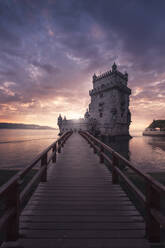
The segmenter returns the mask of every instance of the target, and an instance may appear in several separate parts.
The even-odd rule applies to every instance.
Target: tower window
[[[103,113],[100,113],[100,117],[103,117]]]
[[[100,108],[101,107],[104,105],[104,102],[101,102],[98,104]]]

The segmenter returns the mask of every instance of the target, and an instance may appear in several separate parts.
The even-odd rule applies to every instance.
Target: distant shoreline
[[[59,130],[56,128],[50,128],[52,127],[48,128],[9,128],[5,127],[7,128],[1,128],[0,126],[0,130],[3,129],[13,129],[18,130],[16,129],[22,130],[20,129],[25,130]]]
[[[55,128],[47,126],[43,126],[32,124],[15,123],[14,123],[0,123],[0,129],[22,129],[26,130],[24,129],[37,130],[57,130],[57,128]]]

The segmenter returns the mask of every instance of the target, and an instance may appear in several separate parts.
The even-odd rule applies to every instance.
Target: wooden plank
[[[103,195],[105,196],[99,195],[101,196],[95,195],[65,195],[66,196],[60,195],[56,195],[46,196],[45,194],[44,198],[42,194],[40,195],[34,195],[31,201],[31,202],[40,200],[44,201],[59,200],[66,200],[64,201],[71,200],[73,201],[78,200],[92,200],[107,201],[107,199],[113,201],[121,199],[119,200],[122,201],[129,201],[129,198],[127,196],[119,195],[121,196],[115,195],[110,196],[108,195]]]
[[[60,163],[58,159],[58,162],[56,166],[54,168],[54,164],[53,167],[53,171],[52,169],[50,176],[49,174],[49,178],[55,178],[53,179],[59,182],[61,182],[60,178],[61,179],[65,180],[63,181],[69,180],[73,180],[71,179],[77,180],[77,181],[86,179],[90,178],[95,179],[102,181],[103,179],[107,180],[106,179],[112,178],[112,174],[109,173],[109,170],[107,176],[104,175],[104,179],[102,176],[101,179],[99,174],[98,176],[98,169],[97,166],[95,170],[96,172],[97,173],[93,174],[94,169],[91,169],[89,166],[88,172],[91,172],[92,173],[91,178],[89,175],[91,174],[89,173],[84,176],[80,175],[80,174],[74,178],[72,173],[69,173],[72,175],[70,177],[67,172],[67,174],[64,172],[68,171],[70,172],[71,170],[71,168],[65,167],[63,163],[62,162],[62,167],[60,168],[66,168],[61,170],[66,174],[61,175],[60,177],[56,174],[57,170],[57,168],[59,168],[58,164],[59,165]],[[44,185],[46,184],[41,182],[40,185]],[[65,169],[68,168],[68,170]],[[90,163],[91,165],[91,160]],[[104,166],[103,168],[105,168]],[[63,156],[64,158],[64,155]]]
[[[122,229],[130,230],[128,229],[137,230],[145,230],[145,226],[144,222],[121,222],[105,223],[97,222],[99,223],[93,222],[95,223],[89,222],[81,223],[71,222],[73,223],[67,222],[61,222],[43,223],[42,220],[39,222],[21,222],[20,225],[20,229],[27,229],[34,230],[32,229],[41,230],[49,229],[56,230],[92,230],[124,230]]]
[[[80,206],[76,206],[70,205],[71,206],[65,205],[59,205],[61,206],[51,207],[51,205],[48,209],[48,207],[44,208],[46,207],[40,207],[36,208],[36,206],[28,206],[24,209],[27,210],[34,210],[34,209],[49,211],[53,209],[56,210],[84,210],[84,207]],[[119,206],[115,207],[115,206],[110,208],[109,206],[99,206],[95,207],[95,210],[108,210],[110,211],[115,210],[119,210],[123,209],[123,211],[135,210],[135,207],[133,206],[131,206],[123,208],[123,206]],[[93,210],[93,206],[88,206],[88,207],[86,206],[85,210]]]
[[[113,181],[112,180],[111,178],[107,179],[101,178],[103,179],[98,179],[100,180],[93,178],[95,177],[83,178],[78,178],[80,179],[74,178],[73,177],[69,179],[69,180],[61,178],[62,180],[63,181],[59,180],[59,182],[57,179],[53,180],[53,183],[55,185],[71,185],[71,186],[75,184],[82,185],[84,186],[84,182],[86,185],[86,182],[89,186],[96,185],[103,185],[108,184]],[[40,184],[39,188],[44,187],[42,188],[47,187],[43,184]],[[52,182],[51,184],[49,180],[48,185],[50,187],[52,186]],[[53,177],[51,178],[53,179]],[[92,182],[91,180],[92,178]]]
[[[41,198],[41,197],[46,199],[47,197],[50,200],[54,198],[55,200],[56,196],[58,198],[64,198],[69,199],[67,198],[72,198],[76,199],[75,198],[80,196],[80,194],[72,192],[68,192],[68,195],[66,191],[66,193],[62,193],[58,192],[58,193],[45,194],[41,193],[38,194],[34,194],[34,199],[37,198]],[[115,195],[117,194],[108,195],[103,193],[104,194],[98,193],[99,194],[95,193],[96,194],[92,193],[81,193],[82,200],[84,198],[88,199],[89,197],[92,198],[90,197],[96,198],[96,197],[100,198],[98,197],[103,197],[107,199],[109,198],[113,199],[120,198],[122,202],[122,199],[128,197],[124,194]]]
[[[50,210],[53,209],[66,208],[66,207],[70,208],[74,207],[73,208],[81,209],[86,208],[86,209],[90,208],[95,209],[129,209],[135,209],[135,208],[132,204],[125,202],[121,202],[121,204],[114,202],[87,202],[78,202],[74,201],[68,202],[70,201],[58,202],[53,202],[52,200],[51,205],[47,202],[46,203],[42,202],[32,203],[29,205],[38,208]]]
[[[40,216],[32,215],[28,215],[30,216],[22,216],[20,217],[20,221],[24,221],[39,222],[42,220],[43,224],[45,221],[46,223],[59,222],[79,222],[83,223],[88,222],[102,222],[106,223],[115,222],[134,222],[143,221],[143,218],[140,216],[129,216],[129,219],[128,216],[71,216],[49,216],[44,215]]]
[[[68,180],[64,179],[61,176],[61,180],[58,182],[57,183],[56,178],[52,177],[53,178],[49,178],[48,185],[50,188],[53,185],[69,185],[71,186],[76,184],[81,186],[85,186],[85,182],[86,183],[90,186],[91,184],[91,186],[98,185],[104,185],[108,184],[112,182],[112,179],[106,179],[106,181],[103,177],[102,180],[95,179],[91,176],[90,176],[87,181],[87,179],[83,179],[75,180],[74,176],[74,174],[72,178]],[[46,186],[42,184],[41,185],[40,183],[39,188],[43,188]],[[113,185],[114,188],[120,188],[120,186],[118,185]],[[58,173],[57,171],[56,173]]]
[[[104,190],[71,190],[57,189],[59,190],[49,191],[37,191],[33,194],[36,195],[43,195],[47,196],[52,195],[73,195],[71,194],[78,195],[83,194],[87,196],[89,195],[93,195],[98,196],[96,195],[100,196],[98,195],[108,196],[110,197],[114,195],[115,196],[128,196],[122,191],[118,191],[120,192],[112,191],[114,192],[110,191],[108,192]]]
[[[54,191],[52,192],[59,190],[65,190],[70,191],[68,190],[79,191],[95,191],[95,190],[99,192],[100,191],[106,191],[107,193],[110,192],[114,191],[115,192],[122,192],[122,189],[120,188],[115,188],[111,187],[111,188],[107,188],[107,184],[106,186],[90,186],[92,187],[87,186],[83,186],[79,187],[79,186],[75,184],[74,186],[63,186],[65,187],[54,185],[54,188],[50,189],[49,188],[41,189],[38,188],[36,191],[37,192],[47,192],[47,191],[49,192]],[[108,186],[110,187],[110,185]]]
[[[117,239],[109,239],[111,238],[105,239],[69,239],[62,237],[64,238],[58,239],[22,239],[20,242],[20,246],[22,246],[25,248],[52,248],[56,248],[54,247],[61,248],[82,248],[86,247],[95,248],[110,248],[110,246],[113,248],[148,248],[150,247],[146,240],[144,238],[140,239],[123,238]]]
[[[35,196],[37,194],[42,194],[44,196],[48,195],[46,196],[53,195],[73,195],[71,194],[75,195],[79,195],[82,194],[83,196],[83,194],[88,196],[89,195],[104,195],[108,197],[108,196],[110,197],[114,195],[115,197],[116,195],[119,196],[123,195],[126,196],[126,194],[125,193],[121,191],[122,192],[107,192],[103,190],[101,191],[97,190],[93,191],[95,190],[90,191],[92,190],[69,190],[71,191],[67,190],[56,190],[52,191],[44,191],[36,192]]]
[[[53,198],[51,202],[51,206],[55,206],[63,204],[70,205],[78,205],[85,206],[92,205],[101,206],[99,205],[105,206],[103,205],[110,206],[118,206],[119,204],[122,205],[132,206],[132,204],[130,200],[126,199],[120,200],[122,199],[117,198],[113,200],[107,198],[107,200],[105,199],[86,199],[61,199]],[[31,205],[40,206],[46,206],[50,207],[50,202],[46,200],[41,201],[39,200],[32,200],[31,203]]]
[[[47,212],[48,211],[42,210],[35,209],[31,210],[24,210],[21,216],[31,215],[35,215],[45,216],[43,215],[49,216],[53,216],[51,215],[57,216],[55,215],[61,216],[59,215],[65,216],[69,215],[88,216],[115,216],[113,215],[122,216],[120,215],[129,216],[140,216],[140,214],[135,210],[126,211],[120,210],[115,209],[111,211],[107,210],[94,210],[96,209],[88,210],[84,210],[86,209],[80,210],[60,210],[56,210],[52,209]]]
[[[101,239],[106,239],[110,238],[114,239],[123,238],[130,238],[128,237],[135,238],[140,238],[144,237],[144,230],[130,230],[132,229],[127,230],[123,229],[113,230],[52,230],[46,229],[44,230],[21,230],[20,235],[22,235],[27,238],[36,238],[34,239],[40,238],[44,239],[45,237],[46,239],[53,238],[59,238],[57,239],[66,238],[73,238],[77,239],[77,238],[81,239],[82,238]]]

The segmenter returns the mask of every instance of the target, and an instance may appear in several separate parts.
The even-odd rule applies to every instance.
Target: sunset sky
[[[57,117],[60,113],[68,118],[75,118],[82,117],[89,103],[89,91],[92,87],[92,77],[94,73],[98,74],[111,69],[114,60],[122,72],[127,71],[129,76],[128,85],[132,91],[130,102],[130,108],[132,115],[131,129],[143,129],[154,119],[165,119],[165,20],[165,0],[146,0],[0,0],[0,122],[6,122],[31,123],[56,127]]]

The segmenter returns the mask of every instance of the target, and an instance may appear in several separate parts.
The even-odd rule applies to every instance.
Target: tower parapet
[[[124,74],[120,72],[117,68],[117,65],[114,63],[112,66],[112,70],[110,70],[97,76],[95,73],[93,76],[93,88],[98,88],[96,87],[103,85],[101,84],[105,84],[112,83],[110,84],[114,83],[112,82],[119,83],[123,84],[127,86],[128,78],[128,74],[126,71]]]

